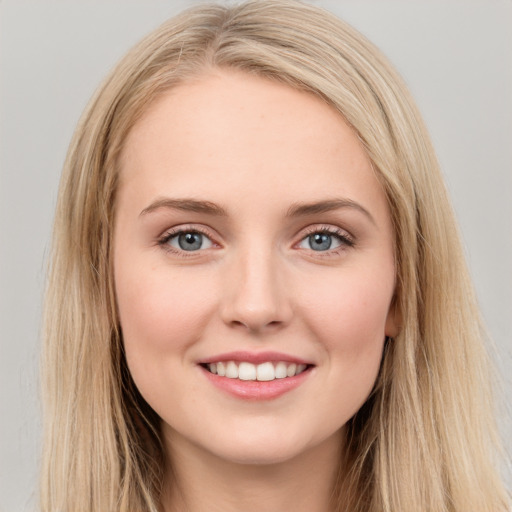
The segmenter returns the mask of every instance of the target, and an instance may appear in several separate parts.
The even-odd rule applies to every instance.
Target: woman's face
[[[230,461],[268,463],[288,460],[308,451],[339,444],[345,425],[367,399],[378,373],[385,336],[396,334],[391,305],[395,280],[392,225],[385,196],[358,139],[337,112],[316,97],[264,79],[233,71],[217,71],[171,90],[154,103],[130,133],[122,156],[114,241],[115,286],[128,367],[141,394],[160,416],[167,445],[171,450],[186,446]]]

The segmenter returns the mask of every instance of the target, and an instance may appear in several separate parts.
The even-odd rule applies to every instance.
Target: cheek
[[[394,288],[393,273],[350,271],[326,282],[318,281],[310,298],[309,303],[305,303],[306,315],[309,328],[322,345],[334,375],[333,379],[340,385],[353,390],[360,389],[363,394],[370,391],[378,374],[386,332],[386,322]]]
[[[198,338],[213,308],[212,298],[204,293],[198,293],[198,275],[192,281],[187,273],[170,273],[158,268],[136,273],[130,267],[126,272],[120,271],[116,273],[116,291],[120,320],[127,357],[134,360],[132,356],[136,354],[137,358],[160,357],[165,355],[174,356],[179,349],[184,349]],[[205,290],[212,289],[203,283]]]
[[[128,368],[139,391],[145,399],[157,412],[161,417],[166,410],[162,404],[174,411],[180,411],[179,394],[172,393],[171,389],[178,389],[185,376],[182,372],[184,368],[183,361],[187,362],[188,350],[200,337],[213,309],[212,294],[198,293],[198,286],[206,284],[192,277],[185,272],[170,273],[168,268],[153,268],[141,265],[136,273],[137,264],[132,259],[127,266],[118,266],[116,274],[116,291],[120,323]],[[204,288],[211,291],[213,286]]]
[[[376,337],[384,339],[385,333],[385,327],[393,292],[393,283],[388,279],[383,279],[378,275],[367,274],[351,275],[349,270],[346,276],[341,276],[337,279],[333,279],[320,285],[316,284],[312,295],[307,306],[311,323],[324,332],[326,339],[341,347],[344,341],[359,341],[358,345]]]

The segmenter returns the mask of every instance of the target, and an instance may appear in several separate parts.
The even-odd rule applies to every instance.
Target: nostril
[[[235,327],[236,328],[250,329],[248,325],[247,325],[243,322],[238,320],[234,320],[230,322],[231,326]]]
[[[235,328],[243,327],[249,331],[274,330],[288,324],[292,316],[292,309],[289,303],[289,297],[283,291],[283,287],[277,288],[276,284],[265,286],[259,281],[255,284],[253,279],[242,287],[237,288],[235,293],[227,293],[223,295],[220,311],[221,318],[225,324]]]
[[[278,328],[284,323],[278,320],[274,320],[269,322],[261,321],[252,321],[232,320],[230,323],[232,327],[247,329],[247,330],[255,332],[263,330],[270,330]]]

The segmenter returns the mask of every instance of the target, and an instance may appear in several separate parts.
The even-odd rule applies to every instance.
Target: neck
[[[336,508],[331,500],[341,458],[341,442],[342,436],[341,432],[325,441],[320,445],[289,460],[267,464],[243,464],[226,460],[189,443],[182,438],[171,444],[169,457],[171,469],[167,472],[168,476],[163,501],[163,512],[238,512],[242,510],[246,512],[281,512],[286,509],[296,512],[333,512]]]

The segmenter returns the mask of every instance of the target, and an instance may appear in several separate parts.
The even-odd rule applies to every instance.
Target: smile
[[[255,364],[245,361],[239,362],[231,361],[223,362],[219,361],[202,365],[211,373],[230,379],[236,379],[244,381],[272,381],[278,379],[283,379],[293,377],[299,375],[307,369],[307,364],[302,364],[290,363],[282,361],[274,362],[267,361],[260,364]]]
[[[217,388],[238,399],[255,401],[275,399],[290,392],[300,386],[311,377],[316,366],[312,361],[303,359],[294,355],[269,351],[261,352],[236,351],[208,357],[197,363],[207,380]]]

